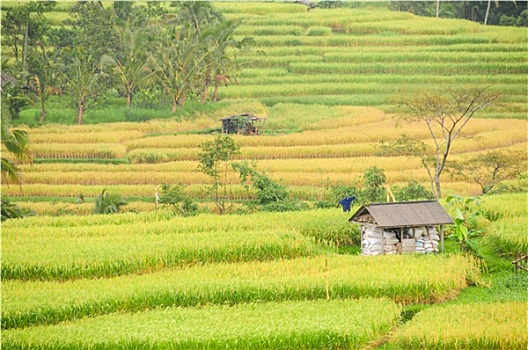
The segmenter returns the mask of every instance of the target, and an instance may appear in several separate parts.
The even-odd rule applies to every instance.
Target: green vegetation
[[[395,336],[391,337],[390,343],[403,348],[414,347],[442,349],[465,348],[493,348],[524,349],[528,346],[528,339],[526,335],[526,304],[522,302],[508,302],[504,303],[481,303],[458,305],[435,306],[422,311],[415,315],[412,320],[398,331]]]
[[[185,219],[179,218],[161,222],[145,223],[138,227],[136,222],[117,224],[71,227],[58,227],[43,225],[37,228],[3,227],[3,254],[2,275],[4,280],[17,279],[59,279],[63,280],[84,277],[104,277],[133,273],[139,273],[171,267],[183,267],[188,265],[215,262],[230,262],[254,260],[265,260],[313,255],[316,250],[312,242],[289,228],[287,223],[270,228],[264,218],[259,218],[259,222],[248,222],[246,217],[232,217],[225,220],[211,220],[203,216]],[[60,251],[55,251],[54,246],[62,246]],[[274,221],[282,218],[278,216],[274,218],[267,216]]]
[[[22,187],[2,181],[2,220],[31,212],[34,216],[2,221],[2,348],[71,349],[84,348],[372,348],[387,349],[416,348],[526,348],[526,277],[513,272],[511,261],[528,250],[526,235],[526,171],[524,161],[527,142],[527,41],[525,28],[490,26],[446,17],[459,17],[466,3],[441,3],[439,19],[420,17],[406,11],[434,17],[435,3],[319,2],[310,7],[292,2],[149,2],[38,3],[2,1],[2,151],[29,150],[34,164],[22,164],[16,153],[2,152],[2,163],[16,165]],[[430,198],[441,189],[430,187],[431,175],[442,182],[440,200],[458,224],[446,228],[445,254],[360,257],[360,228],[347,222],[351,214],[335,207],[343,197],[356,195],[353,211],[363,202]],[[465,101],[466,86],[477,86],[500,95],[500,102],[479,109],[448,148],[449,156],[426,168],[421,158],[408,156],[422,149],[442,149],[441,133],[415,123],[405,124],[404,132],[414,143],[402,153],[395,147],[403,131],[392,115],[401,112],[395,101],[409,95],[422,104],[445,101],[432,91],[459,91],[451,97]],[[266,119],[259,136],[220,136],[222,118],[247,113]],[[503,1],[498,8],[491,1],[488,24],[520,24],[527,17]],[[483,5],[475,4],[473,20],[482,22]],[[448,115],[458,117],[459,104]]]
[[[311,348],[316,344],[318,348],[360,347],[375,339],[395,325],[399,315],[399,308],[393,303],[385,299],[363,299],[357,300],[312,301],[247,304],[232,306],[211,306],[195,308],[183,308],[163,309],[123,315],[116,314],[86,319],[79,322],[48,327],[36,327],[3,331],[2,346],[7,349],[32,347],[41,349],[54,348],[66,349],[84,347],[100,347],[116,349],[142,348],[147,347],[179,349],[199,348],[222,349],[229,347],[283,349]],[[115,330],[108,334],[108,329]]]
[[[147,274],[133,274],[102,279],[78,279],[66,282],[56,281],[3,281],[3,295],[2,328],[7,329],[42,324],[51,324],[87,316],[117,312],[130,312],[161,307],[236,304],[267,301],[362,298],[366,297],[387,298],[402,304],[435,303],[453,298],[470,283],[480,282],[478,264],[472,259],[460,255],[450,256],[385,256],[378,259],[346,255],[328,255],[296,259],[213,264],[180,269],[169,269]],[[423,268],[430,265],[443,266],[441,270]]]

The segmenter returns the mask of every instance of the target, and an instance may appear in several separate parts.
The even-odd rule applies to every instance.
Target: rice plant
[[[125,224],[117,226],[107,225],[89,227],[65,228],[44,227],[39,229],[33,228],[4,231],[2,275],[4,280],[15,279],[58,279],[63,280],[83,277],[92,278],[144,272],[174,266],[183,266],[211,262],[227,262],[270,259],[312,255],[317,250],[311,241],[287,229],[265,229],[248,231],[225,224],[224,230],[209,226],[206,230],[203,225],[178,224],[181,219],[139,226]]]
[[[476,303],[440,306],[435,306],[422,311],[415,315],[411,321],[405,325],[391,337],[390,344],[403,348],[465,349],[526,349],[528,345],[528,339],[526,331],[527,316],[526,311],[526,304],[521,302],[506,302],[502,303]]]
[[[469,283],[479,282],[479,266],[472,258],[461,256],[433,255],[429,256],[417,255],[398,256],[390,255],[375,257],[343,255],[327,255],[292,259],[211,264],[186,268],[167,269],[147,274],[121,276],[102,279],[85,278],[65,282],[55,281],[2,281],[2,329],[18,328],[41,324],[52,324],[67,320],[115,312],[133,312],[148,309],[171,306],[222,305],[232,305],[249,302],[266,301],[362,298],[366,297],[387,298],[403,304],[424,303],[434,303],[453,298]]]
[[[359,348],[374,340],[395,326],[399,317],[400,307],[386,299],[367,299],[358,300],[306,301],[261,303],[230,306],[208,306],[192,308],[167,308],[130,314],[116,314],[91,318],[53,326],[35,327],[17,330],[2,331],[2,349],[47,348],[105,348],[120,349],[143,348],[200,349],[250,348],[269,349],[292,349],[309,348],[328,349]]]
[[[487,231],[486,239],[490,242],[497,254],[503,256],[513,259],[528,253],[528,237],[526,233],[528,232],[528,224],[525,215],[513,218],[504,218],[491,224]]]

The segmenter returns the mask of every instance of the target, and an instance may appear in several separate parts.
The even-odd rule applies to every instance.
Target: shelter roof
[[[256,121],[263,120],[266,118],[260,118],[256,116],[252,115],[248,113],[242,113],[244,114],[239,114],[222,118],[222,121],[226,120],[237,119],[241,117],[244,117],[249,120]]]
[[[451,218],[437,201],[431,201],[398,202],[388,203],[375,203],[363,206],[353,214],[349,221],[350,222],[363,224],[368,223],[374,224],[381,227],[411,227],[450,224],[454,223]]]

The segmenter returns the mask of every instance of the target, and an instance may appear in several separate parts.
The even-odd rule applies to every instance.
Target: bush
[[[314,203],[314,208],[318,209],[335,208],[336,206],[337,205],[333,202],[331,202],[324,200],[319,200]]]
[[[94,214],[114,214],[119,212],[120,207],[126,205],[127,203],[120,194],[116,193],[108,193],[105,188],[100,195],[95,198],[94,205]]]
[[[361,203],[362,201],[362,191],[356,187],[352,185],[348,185],[340,184],[331,189],[331,194],[332,198],[330,199],[336,204],[332,204],[335,206],[338,202],[344,198],[352,196],[356,196],[356,200]]]
[[[1,221],[4,221],[8,219],[21,218],[32,213],[28,212],[27,212],[15,204],[11,203],[9,198],[7,197],[2,197],[1,200]]]
[[[415,181],[411,181],[404,187],[400,188],[396,186],[393,192],[398,201],[403,201],[432,199],[433,197],[431,191],[427,190],[420,184]]]
[[[295,200],[285,200],[283,201],[271,202],[261,206],[261,211],[272,212],[280,212],[297,211],[301,211],[310,209],[306,203]]]
[[[182,216],[191,216],[195,215],[198,211],[198,207],[197,205],[188,194],[184,192],[184,187],[179,185],[174,185],[162,184],[162,194],[159,199],[159,204],[166,204],[173,207],[175,211],[179,212]]]
[[[239,171],[242,184],[245,184],[250,177],[253,186],[257,189],[257,197],[260,204],[265,205],[277,202],[282,202],[288,199],[288,190],[282,185],[268,177],[265,173],[257,170],[246,162],[232,164],[233,168]]]
[[[375,166],[367,168],[363,176],[365,187],[362,193],[364,199],[370,202],[381,202],[385,201],[386,195],[386,191],[384,187],[386,183],[386,177],[383,169],[378,168]]]

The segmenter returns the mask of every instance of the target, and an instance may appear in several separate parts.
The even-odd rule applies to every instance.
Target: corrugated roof
[[[414,202],[375,203],[367,206],[362,206],[349,220],[348,222],[365,223],[367,219],[381,227],[407,227],[431,225],[453,224],[454,222],[437,201],[418,201]]]

